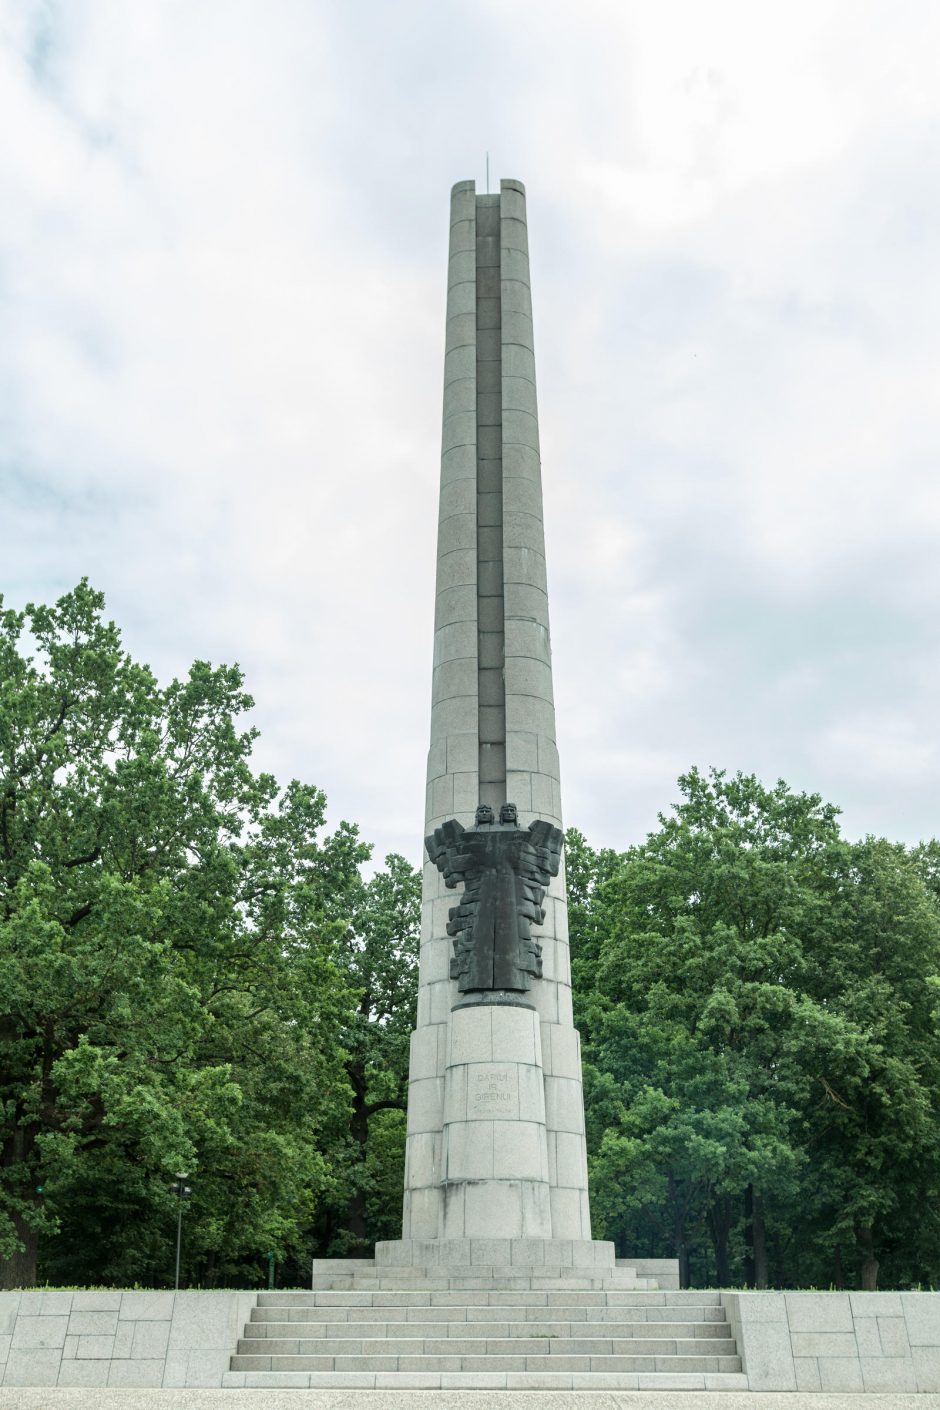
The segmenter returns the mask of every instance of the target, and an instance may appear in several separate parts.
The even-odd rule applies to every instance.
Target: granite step
[[[275,1292],[260,1294],[232,1360],[225,1386],[381,1388],[606,1389],[747,1389],[741,1362],[718,1292],[649,1290],[508,1287],[504,1284],[471,1289],[402,1287],[394,1290]]]
[[[730,1338],[662,1338],[608,1337],[536,1336],[490,1337],[391,1337],[350,1338],[342,1337],[302,1338],[240,1338],[237,1345],[238,1356],[390,1356],[431,1355],[461,1356],[470,1355],[569,1355],[712,1356],[729,1354]]]
[[[412,1355],[374,1354],[273,1355],[269,1356],[236,1354],[231,1360],[231,1370],[248,1372],[379,1371],[408,1371],[423,1372],[462,1371],[472,1372],[509,1371],[627,1372],[701,1372],[740,1373],[742,1368],[740,1356],[608,1354],[499,1354],[482,1350],[478,1353],[458,1355],[416,1353]]]
[[[475,1306],[479,1305],[558,1306],[678,1307],[687,1306],[720,1307],[720,1293],[698,1290],[681,1292],[656,1290],[644,1291],[560,1289],[511,1289],[482,1287],[474,1290],[422,1289],[400,1288],[396,1290],[363,1291],[321,1290],[258,1293],[258,1307],[393,1306]]]
[[[511,1275],[566,1277],[604,1277],[614,1282],[626,1285],[648,1285],[655,1290],[656,1282],[650,1278],[641,1279],[632,1269],[619,1269],[612,1265],[578,1264],[490,1264],[468,1263],[444,1267],[440,1265],[414,1266],[335,1271],[317,1277],[316,1287],[321,1285],[321,1278],[397,1279],[401,1284],[408,1282],[422,1283],[429,1277],[465,1276],[474,1275],[495,1281]]]
[[[367,1324],[534,1322],[577,1324],[618,1322],[643,1323],[673,1323],[677,1321],[699,1325],[725,1324],[725,1315],[721,1306],[648,1306],[567,1305],[471,1304],[465,1302],[454,1305],[425,1304],[414,1306],[374,1305],[275,1306],[255,1307],[251,1312],[251,1325],[289,1325],[293,1328],[298,1324],[316,1325]]]
[[[500,1270],[499,1276],[491,1276],[476,1269],[465,1274],[453,1273],[430,1273],[423,1277],[398,1276],[366,1276],[334,1277],[318,1281],[318,1287],[324,1290],[343,1291],[393,1290],[408,1286],[439,1290],[483,1289],[496,1286],[507,1289],[548,1288],[594,1290],[612,1289],[643,1292],[657,1290],[654,1280],[626,1278],[592,1269],[580,1270],[567,1268],[556,1272],[540,1269],[532,1272]]]
[[[498,1372],[228,1372],[223,1375],[223,1388],[340,1389],[380,1389],[403,1390],[413,1389],[534,1390],[546,1389],[565,1390],[709,1390],[748,1391],[747,1375],[740,1373],[698,1372]]]
[[[546,1339],[577,1338],[650,1338],[674,1340],[728,1339],[732,1336],[728,1323],[710,1321],[658,1322],[638,1321],[514,1320],[411,1320],[393,1321],[281,1322],[252,1320],[246,1326],[246,1338],[259,1341],[274,1340],[368,1338],[412,1338],[420,1335],[423,1339],[540,1337]]]

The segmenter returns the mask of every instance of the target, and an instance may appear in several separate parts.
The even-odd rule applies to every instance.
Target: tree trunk
[[[862,1291],[876,1291],[879,1266],[879,1261],[874,1257],[873,1238],[873,1231],[871,1226],[856,1227],[856,1239],[862,1258],[860,1269],[860,1285]]]
[[[14,1215],[13,1220],[17,1236],[24,1248],[8,1259],[0,1259],[0,1290],[5,1290],[36,1287],[37,1276],[38,1232],[26,1226],[21,1217]]]
[[[835,1288],[840,1290],[845,1287],[845,1279],[841,1247],[837,1246],[834,1253],[834,1261],[833,1265],[834,1273],[834,1284]]]
[[[761,1290],[766,1290],[769,1284],[766,1231],[764,1220],[762,1197],[755,1189],[752,1200],[752,1242],[754,1262],[754,1286]]]
[[[366,1103],[364,1074],[359,1072],[350,1073],[353,1092],[353,1110],[350,1128],[350,1134],[357,1147],[357,1157],[353,1188],[348,1208],[347,1227],[354,1240],[351,1256],[369,1256],[366,1197],[361,1178],[366,1160],[369,1129],[369,1121]]]
[[[747,1185],[745,1192],[745,1275],[747,1286],[758,1289],[766,1289],[768,1285],[768,1267],[766,1234],[761,1196],[752,1185]]]
[[[684,1228],[679,1228],[676,1233],[675,1252],[679,1265],[679,1275],[680,1289],[688,1289],[690,1284],[689,1265],[689,1250],[686,1242]]]
[[[717,1283],[719,1287],[726,1287],[731,1283],[729,1245],[731,1218],[729,1199],[723,1198],[714,1202],[709,1210],[708,1221],[715,1254]]]
[[[750,1288],[754,1287],[753,1227],[752,1222],[753,1194],[753,1187],[749,1184],[744,1190],[744,1241],[745,1245],[744,1260],[744,1273],[745,1285]]]
[[[23,1248],[8,1259],[0,1259],[0,1290],[35,1287],[37,1278],[38,1232],[27,1224],[21,1214],[12,1215],[15,1234]],[[16,1172],[10,1183],[13,1192],[22,1196],[30,1190],[33,1179],[31,1161],[39,1128],[35,1125],[17,1124],[3,1144],[0,1161],[8,1180],[11,1173]],[[15,1117],[19,1117],[22,1111],[18,1107]],[[35,1194],[28,1194],[28,1198],[36,1200]]]
[[[686,1240],[685,1217],[685,1211],[676,1191],[674,1181],[670,1175],[669,1180],[670,1193],[672,1198],[673,1220],[673,1240],[674,1254],[679,1264],[679,1280],[681,1289],[687,1289],[689,1285],[689,1252]]]

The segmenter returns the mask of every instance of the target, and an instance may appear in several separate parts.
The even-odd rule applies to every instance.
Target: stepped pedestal
[[[747,1381],[718,1293],[569,1288],[558,1286],[552,1289],[476,1287],[460,1291],[429,1288],[260,1294],[223,1384],[228,1387],[487,1389],[747,1389]]]

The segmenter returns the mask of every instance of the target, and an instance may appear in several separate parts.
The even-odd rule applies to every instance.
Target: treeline
[[[414,1021],[420,881],[410,864],[393,855],[369,881],[361,873],[371,851],[346,822],[325,833],[325,798],[318,789],[292,782],[285,788],[249,767],[254,732],[241,723],[251,704],[238,669],[195,663],[187,678],[164,688],[123,650],[117,629],[102,619],[103,598],[84,583],[53,606],[0,612],[0,1288],[36,1283],[173,1286],[178,1205],[174,1176],[186,1173],[182,1285],[257,1286],[275,1260],[278,1282],[307,1284],[311,1253],[359,1253],[376,1238],[399,1234],[408,1036]]]
[[[238,669],[198,663],[166,688],[125,652],[97,594],[84,582],[53,606],[0,611],[0,1287],[52,1284],[173,1286],[180,1173],[192,1194],[183,1207],[182,1286],[246,1286],[307,1284],[310,1256],[357,1255],[400,1233],[408,1043],[415,1016],[420,875],[400,856],[367,875],[370,849],[347,822],[327,832],[323,793],[294,781],[285,787],[251,768],[250,702]],[[940,845],[907,849],[879,839],[847,842],[832,806],[747,777],[692,773],[680,780],[681,802],[642,845],[623,853],[592,850],[577,831],[568,832],[567,863],[576,1019],[582,1032],[595,1236],[615,1239],[620,1255],[679,1257],[686,1285],[937,1286],[940,1264]]]
[[[577,831],[568,834],[567,859],[576,1019],[582,1031],[595,1234],[615,1239],[621,1254],[678,1257],[684,1285],[899,1287],[940,1285],[940,848],[935,842],[909,849],[875,837],[851,843],[840,834],[837,811],[816,796],[762,787],[754,777],[692,771],[680,780],[681,800],[643,844],[623,853],[591,850]]]

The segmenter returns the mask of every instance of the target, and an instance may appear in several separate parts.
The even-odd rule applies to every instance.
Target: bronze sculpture
[[[429,856],[441,872],[448,889],[464,883],[464,894],[459,905],[449,910],[448,934],[455,939],[450,971],[461,992],[524,991],[529,989],[529,978],[542,976],[541,947],[530,931],[545,920],[542,904],[549,880],[559,872],[563,840],[562,830],[540,819],[525,829],[519,827],[515,804],[503,804],[498,823],[489,804],[477,807],[475,825],[467,830],[455,818],[445,822],[424,840]]]

